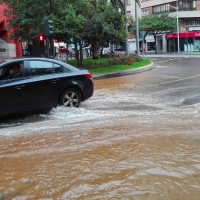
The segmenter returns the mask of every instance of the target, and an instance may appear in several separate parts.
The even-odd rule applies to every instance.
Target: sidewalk
[[[193,58],[198,57],[200,58],[200,52],[180,52],[179,56],[177,52],[166,52],[164,53],[160,52],[156,54],[154,53],[156,52],[147,52],[149,53],[144,53],[144,58],[175,58],[179,57],[182,58],[192,57],[190,58],[195,57]],[[125,54],[127,52],[123,51],[115,51],[115,53]],[[128,52],[132,54],[134,53],[136,53],[132,51]],[[140,54],[141,57],[143,57],[143,54]]]
[[[200,52],[180,52],[179,56],[177,52],[166,52],[164,53],[156,53],[158,54],[152,53],[145,53],[144,56],[146,58],[175,58],[179,57],[183,58],[192,57],[200,57]],[[143,55],[144,54],[139,55],[142,57]]]

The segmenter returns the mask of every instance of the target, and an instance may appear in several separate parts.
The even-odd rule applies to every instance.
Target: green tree
[[[144,38],[144,40],[147,35],[152,35],[154,38],[156,43],[156,40],[157,42],[156,38],[158,34],[161,34],[167,32],[172,32],[176,30],[177,26],[176,22],[176,18],[169,16],[168,12],[163,14],[153,14],[145,16],[144,16],[140,19],[139,20],[139,30],[142,31],[146,31]],[[135,24],[134,22],[131,30],[134,34],[135,32]],[[155,48],[155,53],[157,53],[157,49]],[[156,44],[155,43],[155,45],[156,48]]]
[[[94,10],[87,15],[87,20],[84,32],[84,39],[91,43],[92,47],[93,56],[94,60],[99,58],[99,46],[101,46],[105,41],[110,42],[121,42],[125,41],[126,36],[125,27],[126,20],[125,15],[121,12],[118,11],[118,7],[115,7],[111,5],[107,5],[106,7],[100,6],[99,5],[98,9],[94,8]]]
[[[92,43],[93,54],[95,59],[99,59],[99,45],[106,41],[117,42],[124,41],[126,36],[124,28],[127,20],[123,12],[123,3],[119,0],[110,0],[112,1],[104,0],[52,0],[52,9],[50,9],[49,0],[0,0],[0,3],[6,3],[9,7],[4,11],[8,19],[8,30],[14,29],[15,31],[10,33],[10,39],[25,40],[31,40],[35,38],[44,31],[43,23],[46,18],[54,20],[54,39],[61,40],[67,42],[70,38],[74,38],[75,47],[78,43],[81,44],[83,40]],[[81,61],[77,63],[81,64]]]

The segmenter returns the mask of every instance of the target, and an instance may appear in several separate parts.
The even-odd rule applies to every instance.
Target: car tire
[[[81,101],[81,95],[76,89],[70,88],[66,90],[61,94],[61,95],[59,99],[59,105],[62,105],[66,107],[77,107],[77,109],[80,105]]]

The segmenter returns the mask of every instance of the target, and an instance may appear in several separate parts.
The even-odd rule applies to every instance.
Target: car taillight
[[[92,80],[92,74],[88,73],[84,75],[87,77],[87,78]]]

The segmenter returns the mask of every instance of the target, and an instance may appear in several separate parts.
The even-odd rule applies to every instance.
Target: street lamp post
[[[127,34],[126,38],[126,42],[125,46],[126,50],[126,55],[129,56],[129,46],[128,42],[129,44],[128,39],[128,26],[127,22],[125,27],[126,31],[126,36]],[[124,0],[124,9],[125,15],[127,18],[127,0]]]
[[[176,9],[177,15],[177,40],[178,50],[178,54],[180,54],[180,47],[179,34],[179,16],[178,18],[179,14],[178,10],[179,12],[179,7],[176,7],[168,5],[166,6],[171,7],[175,9]]]
[[[138,5],[136,1],[135,2],[135,17],[136,31],[136,50],[138,55],[140,55],[139,40],[139,33],[138,18]]]

